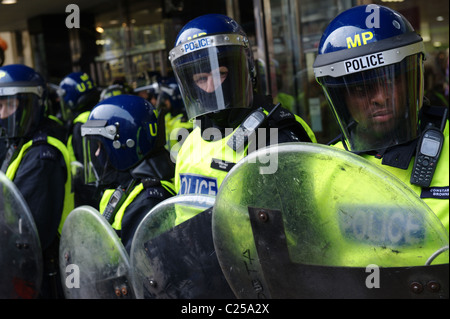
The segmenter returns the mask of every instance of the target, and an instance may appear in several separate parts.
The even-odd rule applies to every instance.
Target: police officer
[[[0,119],[1,128],[7,140],[7,152],[2,168],[8,178],[13,181],[23,196],[31,211],[37,227],[44,256],[44,278],[41,296],[46,298],[59,296],[55,284],[60,282],[57,273],[58,231],[60,232],[67,214],[74,208],[69,157],[60,128],[57,123],[45,116],[45,103],[47,96],[46,84],[41,75],[31,68],[17,63],[0,68]]]
[[[157,102],[159,94],[159,88],[162,77],[160,73],[156,71],[150,71],[139,74],[136,83],[136,87],[134,90],[135,94],[144,98],[149,101],[152,105],[157,106]]]
[[[125,88],[123,85],[119,84],[113,84],[109,86],[101,91],[100,97],[100,101],[102,101],[110,97],[119,95],[124,94],[130,94],[129,89]]]
[[[81,125],[86,121],[92,108],[98,103],[100,97],[100,93],[94,82],[88,74],[83,72],[72,72],[62,79],[59,85],[58,94],[60,98],[61,111],[63,119],[68,130],[67,145],[69,152],[72,168],[74,192],[75,192],[75,207],[86,204],[97,208],[98,199],[96,193],[96,189],[85,185],[82,179],[81,167],[82,159],[82,150],[80,130]]]
[[[118,233],[126,249],[130,251],[132,238],[137,227],[142,219],[154,205],[175,194],[173,188],[174,165],[170,160],[169,154],[165,148],[164,119],[160,117],[159,123],[156,109],[145,99],[138,96],[125,94],[111,97],[97,104],[91,112],[86,123],[82,125],[82,134],[84,141],[84,157],[85,179],[86,183],[92,183],[105,189],[100,204],[100,211]]]
[[[193,123],[188,119],[185,107],[183,102],[178,84],[173,80],[169,79],[169,80],[162,82],[160,86],[160,93],[158,97],[158,106],[165,114],[166,145],[166,147],[170,152],[172,157],[176,160],[176,155],[182,143],[183,134],[179,134],[179,131],[183,129],[187,132],[191,132],[193,128]]]
[[[271,133],[273,138],[274,131],[268,128],[277,128],[277,138],[275,142],[308,141],[315,141],[314,135],[305,122],[282,107],[275,107],[270,97],[255,95],[256,79],[256,68],[252,55],[251,47],[247,37],[241,26],[235,21],[227,16],[216,14],[208,14],[197,18],[187,23],[177,36],[175,48],[170,51],[170,59],[183,99],[189,119],[195,119],[194,128],[184,142],[177,156],[175,180],[176,191],[180,194],[195,193],[215,195],[223,179],[235,163],[246,155],[248,150],[256,149],[260,144],[264,146],[270,143]],[[245,138],[239,138],[239,127],[246,127],[247,132],[256,132],[256,128],[265,128],[265,134],[255,134],[258,141],[245,143]],[[251,114],[253,114],[243,126],[243,122]]]
[[[449,195],[449,133],[447,109],[425,104],[423,98],[423,63],[425,54],[423,40],[413,29],[410,23],[400,14],[392,9],[376,5],[365,5],[352,8],[338,15],[329,25],[322,36],[319,46],[319,53],[314,64],[315,77],[324,90],[330,106],[338,121],[342,135],[339,142],[331,144],[344,148],[380,165],[400,179],[420,196],[436,214],[448,231]]]

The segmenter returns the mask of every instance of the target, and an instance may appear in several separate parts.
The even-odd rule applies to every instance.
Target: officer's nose
[[[205,84],[205,89],[204,89],[207,93],[211,93],[214,92],[215,89],[215,85],[214,80],[212,74],[210,74],[207,78],[207,80]]]
[[[7,109],[6,101],[1,99],[0,100],[0,118],[3,119],[7,118],[9,116],[8,112],[9,113]]]
[[[369,94],[370,94],[370,104],[374,106],[385,106],[389,99],[389,94],[387,88],[381,83],[378,84],[374,85],[372,89]]]

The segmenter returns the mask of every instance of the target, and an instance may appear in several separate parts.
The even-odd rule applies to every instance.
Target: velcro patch
[[[152,198],[163,199],[164,197],[164,193],[161,188],[157,188],[151,187],[146,189],[147,197]]]
[[[449,199],[449,186],[445,186],[447,187],[435,187],[423,188],[421,193],[420,198],[425,198],[444,199]]]
[[[211,168],[227,172],[229,172],[231,169],[235,164],[235,163],[213,158],[211,162]]]
[[[57,158],[57,150],[52,147],[49,145],[41,145],[40,148],[40,157],[38,158],[43,159],[56,160]]]

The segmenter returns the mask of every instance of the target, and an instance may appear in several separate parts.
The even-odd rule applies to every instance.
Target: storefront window
[[[270,3],[270,8],[265,8],[266,13],[271,15],[270,25],[265,27],[270,27],[272,39],[271,43],[272,47],[268,49],[273,81],[270,93],[287,108],[301,116],[308,122],[315,133],[319,142],[326,143],[337,137],[340,133],[320,87],[315,80],[312,66],[317,55],[317,48],[322,34],[329,22],[341,12],[355,5],[375,3],[386,6],[398,11],[408,19],[419,34],[423,37],[427,53],[425,65],[425,82],[426,96],[431,100],[433,104],[448,105],[448,39],[449,19],[448,12],[449,5],[448,1],[440,0],[430,4],[421,0],[387,1],[379,0],[373,1],[365,0],[272,0],[263,3]]]
[[[124,79],[131,85],[135,82],[139,75],[149,70],[162,72],[165,66],[162,62],[161,58],[164,54],[166,49],[164,26],[162,18],[162,9],[159,2],[139,1],[128,1],[126,6],[119,6],[111,11],[98,14],[96,18],[96,30],[98,33],[97,45],[100,53],[95,60],[100,85],[106,86],[118,79]]]
[[[270,2],[273,43],[273,56],[271,60],[275,67],[275,82],[272,86],[272,94],[277,102],[281,102],[283,106],[305,119],[314,131],[319,142],[326,143],[338,135],[339,131],[320,87],[315,80],[312,66],[317,54],[317,49],[322,33],[327,25],[339,12],[351,7],[356,2],[349,0],[276,0]]]
[[[439,0],[431,2],[416,0],[409,0],[394,2],[388,2],[380,0],[376,0],[374,3],[387,6],[399,12],[407,18],[411,23],[414,28],[422,37],[425,45],[426,55],[426,59],[424,64],[425,72],[425,95],[430,101],[432,105],[449,106],[448,78],[449,62],[449,2],[445,0]]]

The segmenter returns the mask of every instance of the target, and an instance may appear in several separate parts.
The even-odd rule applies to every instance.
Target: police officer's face
[[[406,105],[405,90],[404,82],[399,78],[392,81],[387,79],[381,80],[368,84],[355,86],[348,89],[345,96],[346,104],[352,116],[358,124],[369,132],[376,134],[381,134],[386,133],[394,129],[398,126],[398,121],[404,113]]]
[[[99,142],[97,142],[97,147],[95,152],[95,156],[98,157],[101,155],[102,147],[101,143]]]
[[[2,96],[4,97],[0,97],[0,118],[3,119],[7,118],[11,115],[16,112],[17,109],[19,104],[19,100],[16,98],[8,96]]]
[[[208,73],[197,73],[193,75],[193,80],[196,85],[207,93],[211,93],[215,91],[223,82],[226,78],[228,74],[228,68],[224,66],[220,66],[219,68],[215,69]]]

